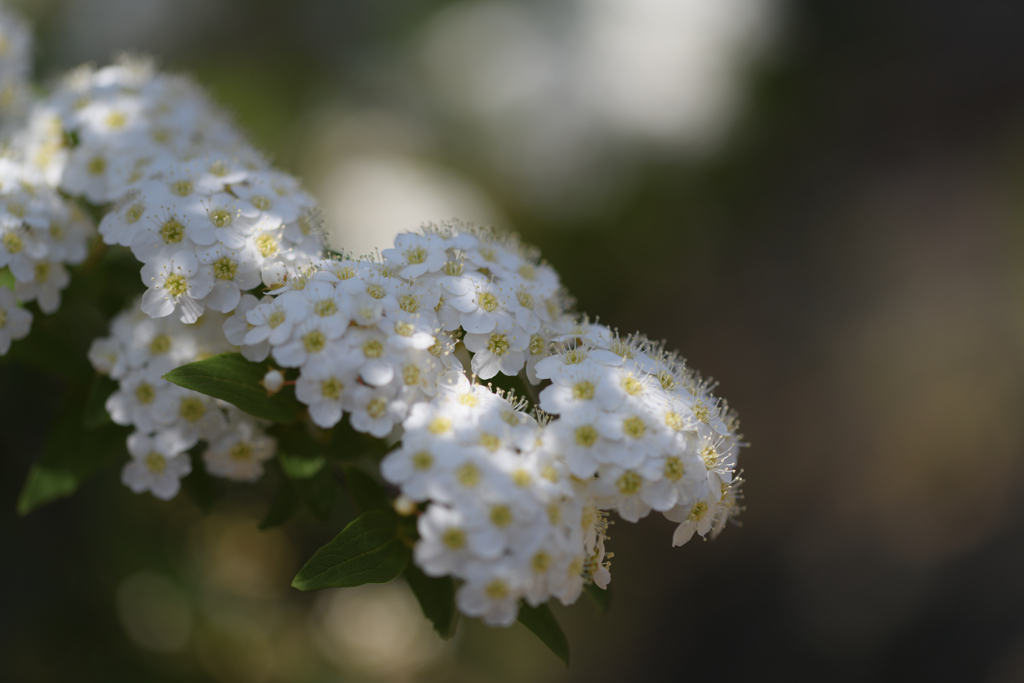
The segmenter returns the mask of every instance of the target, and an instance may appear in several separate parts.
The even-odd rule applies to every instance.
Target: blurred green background
[[[89,482],[78,495],[18,519],[14,502],[60,396],[59,382],[13,362],[0,368],[0,679],[7,681],[670,681],[686,679],[824,681],[1024,681],[1024,401],[1021,219],[1024,211],[1024,5],[993,0],[832,3],[765,0],[391,1],[41,0],[16,4],[37,26],[37,73],[44,81],[85,60],[103,63],[123,49],[156,54],[170,70],[191,72],[279,164],[305,181],[324,207],[333,246],[363,251],[387,244],[396,231],[455,216],[514,229],[539,246],[585,309],[612,325],[665,339],[721,385],[720,392],[739,410],[752,448],[743,453],[747,513],[715,542],[670,548],[672,525],[656,518],[613,527],[613,604],[601,620],[587,602],[557,612],[569,635],[574,660],[568,671],[524,629],[492,630],[464,621],[453,642],[435,639],[403,584],[299,595],[288,582],[307,556],[337,532],[351,511],[341,504],[328,523],[308,517],[271,532],[256,531],[267,488],[235,486],[205,515],[186,495],[168,504],[126,491],[115,467]]]

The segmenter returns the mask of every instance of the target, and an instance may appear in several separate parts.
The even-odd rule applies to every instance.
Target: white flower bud
[[[278,369],[270,369],[261,381],[261,384],[267,391],[268,396],[272,396],[279,392],[284,387],[284,376]]]

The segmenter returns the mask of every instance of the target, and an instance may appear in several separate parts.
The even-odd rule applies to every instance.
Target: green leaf
[[[584,586],[585,591],[595,606],[599,615],[604,615],[608,610],[610,603],[610,593],[608,589],[602,589],[594,583],[589,583]]]
[[[353,466],[343,468],[348,489],[353,501],[359,510],[366,511],[377,509],[384,510],[393,510],[391,502],[380,483],[363,471]]]
[[[305,503],[307,508],[318,518],[324,520],[330,516],[336,495],[337,483],[324,458],[320,456],[303,456],[284,453],[279,453],[278,460],[286,476],[291,482],[300,499]]]
[[[307,591],[330,587],[349,587],[372,583],[385,583],[399,576],[411,560],[411,550],[405,539],[399,536],[398,516],[380,511],[370,511],[362,515],[345,527],[340,534],[317,551],[298,573],[292,582],[292,586],[303,591]]]
[[[518,620],[538,637],[546,646],[568,666],[569,662],[569,645],[565,635],[546,602],[536,608],[521,600]]]
[[[125,442],[129,429],[110,425],[95,430],[86,431],[82,424],[82,402],[76,401],[68,406],[61,414],[53,427],[40,459],[30,469],[17,504],[18,514],[23,516],[43,505],[60,498],[72,495],[89,476],[127,457]]]
[[[85,402],[82,418],[82,424],[87,429],[95,429],[111,423],[110,417],[105,407],[105,401],[118,389],[119,383],[105,375],[97,375],[94,379]]]
[[[240,353],[225,353],[178,367],[163,376],[167,380],[185,388],[224,400],[253,416],[279,423],[290,423],[298,421],[305,408],[295,399],[293,388],[287,387],[270,398],[260,383],[267,370],[265,365],[246,360]]]
[[[258,529],[265,530],[281,524],[289,520],[298,510],[300,502],[299,496],[290,482],[286,479],[282,479],[272,500],[270,507],[258,525]]]
[[[326,460],[320,456],[295,455],[281,452],[278,456],[278,460],[286,476],[295,481],[307,480],[314,477],[323,470],[326,464]]]
[[[459,615],[455,603],[455,585],[453,580],[450,576],[438,577],[429,577],[411,562],[405,570],[404,576],[417,599],[425,616],[432,622],[434,628],[442,639],[446,640],[452,637],[455,633]]]

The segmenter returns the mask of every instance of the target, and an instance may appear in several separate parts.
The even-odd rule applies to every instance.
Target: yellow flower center
[[[314,313],[319,316],[324,317],[333,315],[338,312],[338,307],[333,299],[325,299],[317,302],[314,306]]]
[[[499,528],[505,528],[513,522],[513,514],[510,508],[505,505],[494,505],[490,511],[490,520],[493,525]]]
[[[162,455],[156,452],[150,452],[145,458],[145,462],[147,469],[154,474],[159,475],[165,471],[167,463],[166,458]]]
[[[592,447],[599,437],[597,429],[590,425],[585,425],[575,429],[575,440],[577,445],[585,447]]]
[[[335,400],[339,400],[344,389],[344,384],[334,377],[329,378],[321,381],[321,393],[324,398]]]
[[[442,541],[445,546],[452,550],[458,550],[463,548],[466,544],[466,535],[463,530],[456,528],[448,528],[442,535]]]
[[[262,195],[256,195],[251,197],[249,201],[254,207],[261,211],[266,211],[273,207],[273,203],[271,199]]]
[[[102,175],[105,171],[107,167],[106,160],[100,156],[96,156],[88,161],[86,168],[88,173],[92,175]]]
[[[379,358],[383,356],[384,352],[384,346],[381,341],[374,339],[369,339],[362,346],[362,350],[366,358]]]
[[[493,354],[500,357],[505,355],[509,352],[510,344],[505,335],[497,333],[492,333],[487,344],[487,349]]]
[[[210,211],[208,214],[209,219],[216,228],[220,228],[229,227],[233,222],[233,216],[231,212],[223,208],[218,208]]]
[[[595,386],[590,382],[585,380],[576,383],[572,389],[574,398],[578,400],[589,400],[593,399],[595,392]]]
[[[150,342],[149,346],[150,352],[154,355],[160,355],[168,352],[172,348],[173,340],[169,335],[158,335]]]
[[[642,483],[642,478],[638,473],[631,471],[625,471],[616,482],[617,489],[624,495],[633,495],[640,491]]]
[[[431,422],[428,427],[429,432],[435,435],[439,435],[445,433],[451,429],[451,420],[445,417],[436,417]]]
[[[427,471],[434,465],[434,458],[431,453],[424,451],[420,451],[412,455],[411,461],[413,468],[419,471]]]
[[[497,309],[500,303],[496,296],[489,292],[483,292],[478,295],[478,306],[488,312],[492,312]]]
[[[23,249],[24,245],[23,241],[19,235],[13,232],[9,232],[3,235],[3,245],[8,252],[12,254],[20,252]]]
[[[646,426],[643,420],[638,416],[631,416],[623,421],[623,429],[625,434],[630,437],[635,439],[639,439],[645,434]]]
[[[174,194],[180,197],[185,197],[192,193],[193,189],[193,183],[189,180],[178,180],[170,184],[170,191]]]
[[[164,286],[165,288],[171,296],[178,297],[187,293],[189,287],[187,278],[183,275],[179,273],[172,273],[166,278]]]
[[[237,462],[242,462],[251,460],[253,455],[253,450],[250,444],[243,442],[239,442],[231,447],[228,452],[230,457]]]
[[[206,412],[206,407],[203,401],[195,397],[189,397],[182,399],[179,410],[181,417],[187,421],[193,423],[202,418]]]
[[[180,242],[184,238],[185,228],[175,217],[171,217],[162,224],[160,228],[159,233],[165,244],[172,244]]]
[[[423,246],[415,246],[406,251],[405,255],[409,264],[421,264],[425,261],[428,252]]]
[[[280,310],[276,310],[268,317],[267,322],[268,326],[272,329],[276,328],[286,320],[286,314]]]
[[[326,343],[326,336],[319,330],[312,330],[302,337],[302,340],[305,348],[308,353],[313,353],[320,352],[324,347]]]
[[[145,405],[152,403],[155,398],[155,389],[149,384],[144,382],[139,384],[135,391],[135,396],[140,404]]]
[[[479,468],[474,463],[465,463],[456,470],[456,480],[462,485],[468,488],[473,488],[477,486],[482,478],[482,474]]]
[[[217,279],[229,281],[233,281],[237,273],[238,267],[238,262],[226,256],[215,261],[212,265],[214,275]]]
[[[387,400],[381,397],[376,397],[369,402],[367,406],[367,412],[369,416],[375,419],[379,419],[385,415],[387,407]]]
[[[685,468],[680,458],[675,456],[671,456],[666,459],[664,470],[664,477],[670,481],[678,481],[685,473]]]

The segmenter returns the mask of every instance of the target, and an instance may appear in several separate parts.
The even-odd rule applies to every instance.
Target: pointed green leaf
[[[240,353],[225,353],[178,367],[163,376],[167,380],[185,388],[224,400],[253,416],[279,423],[292,423],[299,419],[305,408],[295,399],[293,388],[288,387],[270,397],[260,383],[267,370],[266,365],[246,360]]]
[[[343,468],[348,489],[353,501],[358,509],[365,512],[373,509],[392,510],[391,502],[380,483],[372,477],[358,468],[350,466]]]
[[[405,539],[399,535],[397,515],[380,511],[372,511],[363,514],[347,526],[331,541],[319,549],[297,574],[291,585],[303,592],[330,587],[349,587],[372,583],[385,583],[400,575],[411,559],[411,550]]]
[[[523,600],[520,604],[518,620],[531,631],[557,656],[568,666],[569,662],[569,645],[565,635],[546,602],[538,607],[532,607]]]
[[[405,570],[404,576],[417,599],[425,615],[432,623],[434,628],[441,637],[446,640],[452,637],[455,633],[459,615],[455,603],[455,587],[453,579],[449,576],[439,577],[429,577],[411,562]]]
[[[85,479],[102,469],[127,458],[125,440],[129,429],[110,424],[95,430],[86,431],[82,424],[83,402],[77,401],[68,406],[61,414],[53,427],[40,459],[31,467],[19,497],[17,508],[19,515],[25,515],[37,508],[56,499],[72,495]]]
[[[610,594],[609,589],[602,589],[594,583],[589,583],[584,586],[585,591],[595,606],[599,615],[604,615],[608,610],[610,603]]]

